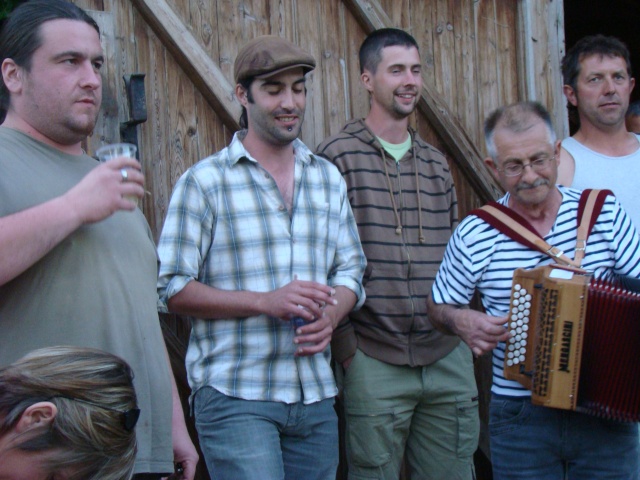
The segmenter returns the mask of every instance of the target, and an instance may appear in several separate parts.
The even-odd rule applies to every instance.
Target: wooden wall
[[[91,11],[103,29],[103,43],[107,57],[102,118],[87,147],[91,151],[101,144],[118,140],[118,123],[127,119],[122,74],[146,73],[148,121],[139,127],[141,154],[150,194],[142,206],[155,235],[159,235],[172,187],[184,169],[228,143],[235,128],[211,99],[211,94],[177,58],[174,39],[178,36],[207,56],[215,67],[208,70],[219,74],[222,95],[239,111],[233,95],[232,74],[234,57],[245,42],[259,34],[274,34],[286,37],[314,54],[319,66],[309,75],[309,94],[302,138],[312,148],[328,135],[336,133],[348,119],[367,115],[369,99],[359,82],[357,51],[368,30],[362,15],[382,15],[386,24],[406,29],[418,40],[424,67],[424,81],[439,103],[434,107],[450,124],[434,125],[422,108],[412,121],[424,137],[447,153],[456,179],[462,214],[483,201],[483,196],[473,184],[473,172],[487,175],[477,163],[466,169],[459,167],[472,156],[483,157],[482,121],[491,110],[503,104],[527,98],[539,99],[554,110],[560,136],[566,131],[558,65],[562,51],[562,0],[349,0],[206,0],[73,0],[82,7]],[[135,7],[145,3],[151,10],[169,8],[180,23],[181,31],[173,39],[158,35],[148,22],[149,17]],[[470,155],[453,151],[441,133],[452,129],[454,125],[476,150]]]
[[[147,122],[138,127],[140,154],[149,194],[141,206],[157,239],[160,233],[173,185],[186,168],[227,145],[234,133],[240,109],[233,96],[233,62],[243,43],[260,34],[273,34],[288,38],[316,56],[317,68],[308,77],[308,101],[301,139],[311,148],[340,129],[347,120],[368,114],[368,96],[359,83],[358,48],[370,29],[388,26],[403,28],[413,35],[420,45],[425,85],[419,110],[411,120],[423,137],[446,153],[456,181],[461,215],[500,193],[483,167],[482,121],[492,110],[502,105],[524,99],[537,99],[551,109],[560,138],[568,131],[558,63],[564,52],[562,0],[81,0],[71,0],[91,13],[102,28],[102,42],[107,58],[104,70],[103,108],[100,120],[86,147],[90,153],[103,143],[119,142],[119,123],[129,119],[122,75],[134,73],[146,73]],[[176,370],[180,368],[189,326],[171,321],[166,331]],[[490,375],[486,358],[478,378],[486,400]]]

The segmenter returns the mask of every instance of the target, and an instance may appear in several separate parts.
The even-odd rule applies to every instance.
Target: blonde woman
[[[9,366],[0,368],[0,480],[126,480],[131,477],[136,451],[135,425],[139,414],[132,382],[133,374],[128,364],[120,358],[100,350],[72,347],[51,347],[34,351]]]

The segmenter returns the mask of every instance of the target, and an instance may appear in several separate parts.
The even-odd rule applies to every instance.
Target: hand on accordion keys
[[[456,322],[456,332],[469,347],[475,356],[480,356],[493,350],[497,346],[499,342],[508,340],[510,334],[505,325],[507,321],[507,317],[498,317],[492,316],[470,309],[459,310],[460,315]]]

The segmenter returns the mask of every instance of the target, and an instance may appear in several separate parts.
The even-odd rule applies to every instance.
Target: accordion
[[[532,392],[532,404],[577,411],[615,420],[633,422],[640,422],[640,295],[618,282],[607,282],[594,279],[590,274],[581,274],[555,266],[546,266],[530,270],[516,269],[513,279],[508,326],[511,336],[506,343],[504,369],[505,378],[517,381]]]

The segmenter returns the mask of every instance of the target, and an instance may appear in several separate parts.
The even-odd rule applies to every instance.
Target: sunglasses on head
[[[74,397],[58,396],[58,398],[65,398],[65,399],[82,403],[106,410],[122,414],[122,423],[124,428],[128,431],[132,431],[135,427],[139,418],[140,414],[140,408],[132,408],[128,410],[124,411],[82,399],[76,398]]]

